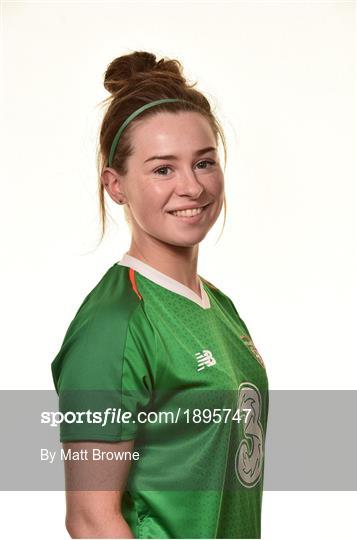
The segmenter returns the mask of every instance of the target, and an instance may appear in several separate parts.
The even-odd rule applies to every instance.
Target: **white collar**
[[[201,297],[188,287],[176,280],[168,276],[137,258],[125,253],[117,264],[132,268],[145,277],[163,287],[191,300],[204,309],[208,309],[211,307],[209,297],[204,289],[200,276],[199,279]]]

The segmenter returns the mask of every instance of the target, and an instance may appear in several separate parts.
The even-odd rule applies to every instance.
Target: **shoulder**
[[[128,268],[114,263],[106,272],[95,286],[84,299],[80,305],[70,325],[69,329],[80,328],[95,323],[100,326],[104,326],[108,325],[112,328],[120,323],[127,322],[140,303],[140,299],[135,292],[132,287],[129,276]]]
[[[233,308],[236,312],[234,305],[232,301],[227,294],[226,294],[220,289],[211,283],[211,282],[204,278],[200,276],[202,281],[206,284],[209,289],[218,302],[222,304],[231,310],[233,306]]]
[[[132,286],[128,268],[114,263],[105,273],[95,286],[84,299],[67,329],[62,344],[51,365],[56,387],[59,378],[66,372],[70,378],[77,382],[82,378],[85,371],[93,372],[93,384],[101,369],[114,376],[118,366],[118,361],[124,355],[129,328],[134,320],[135,327],[142,325],[145,315],[141,307],[141,301]]]

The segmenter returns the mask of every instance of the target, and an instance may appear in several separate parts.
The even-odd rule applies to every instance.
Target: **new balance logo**
[[[212,357],[212,352],[208,350],[203,350],[200,352],[195,353],[195,356],[198,364],[197,369],[197,371],[203,370],[205,367],[209,367],[214,365],[216,364],[216,360]]]

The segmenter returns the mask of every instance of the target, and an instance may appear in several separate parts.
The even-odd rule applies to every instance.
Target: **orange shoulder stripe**
[[[133,289],[135,293],[136,293],[140,300],[142,300],[142,297],[139,292],[137,288],[135,277],[135,272],[133,268],[129,268],[129,276],[131,283]]]

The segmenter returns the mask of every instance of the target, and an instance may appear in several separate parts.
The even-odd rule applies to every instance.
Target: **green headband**
[[[127,126],[131,120],[132,120],[142,112],[147,109],[159,104],[167,102],[175,102],[180,101],[190,103],[187,100],[175,98],[166,98],[158,100],[146,104],[141,107],[132,113],[123,123],[118,130],[113,140],[110,151],[108,163],[111,168],[116,149],[121,135],[123,131]]]

